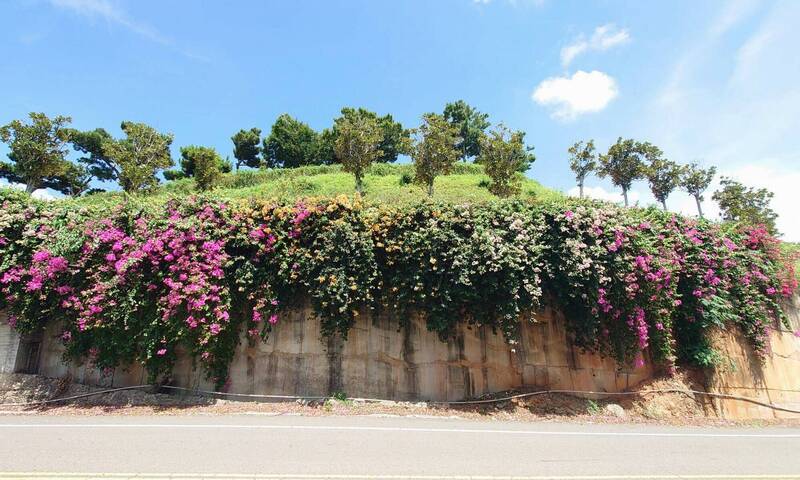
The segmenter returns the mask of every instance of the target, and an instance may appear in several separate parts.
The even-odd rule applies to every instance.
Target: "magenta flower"
[[[34,253],[32,258],[34,262],[41,263],[45,262],[51,257],[51,253],[49,251],[45,250],[41,250]]]

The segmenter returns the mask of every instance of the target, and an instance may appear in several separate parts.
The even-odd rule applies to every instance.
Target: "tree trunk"
[[[628,199],[627,190],[626,188],[621,189],[623,190],[624,203],[625,207],[628,207],[629,205]]]
[[[703,218],[703,214],[700,201],[699,196],[695,195],[696,205],[697,203],[698,213],[700,218]]]
[[[434,193],[434,185],[432,181],[428,186],[427,192],[429,197],[432,197]]]
[[[664,211],[667,211],[667,207],[665,201],[666,200],[661,200],[661,204]]]
[[[31,194],[37,189],[36,185],[34,183],[30,182],[29,181],[26,185],[26,193]]]
[[[355,179],[355,188],[357,193],[362,194],[363,190],[362,180],[360,176],[356,176]]]
[[[582,200],[584,197],[584,185],[583,181],[580,181],[578,185],[579,187],[579,196]]]

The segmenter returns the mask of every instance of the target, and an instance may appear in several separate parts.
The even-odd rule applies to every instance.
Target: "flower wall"
[[[766,353],[769,329],[786,321],[780,305],[798,286],[791,262],[781,256],[779,242],[761,228],[745,228],[684,218],[655,210],[623,209],[605,204],[574,200],[541,204],[512,200],[469,205],[423,203],[411,206],[366,206],[345,197],[329,200],[305,200],[289,206],[262,201],[223,204],[210,197],[191,197],[155,204],[133,200],[118,206],[77,207],[67,202],[41,203],[7,190],[0,197],[0,304],[20,333],[36,332],[49,322],[60,322],[67,359],[109,370],[140,361],[154,380],[167,378],[179,352],[188,352],[220,386],[225,383],[234,351],[243,337],[253,343],[265,338],[287,308],[310,301],[326,335],[346,335],[358,315],[383,308],[424,314],[429,329],[446,338],[459,321],[491,326],[504,334],[509,343],[516,341],[519,322],[534,321],[532,312],[546,303],[563,313],[575,345],[629,363],[643,363],[645,350],[667,373],[677,364],[710,366],[720,359],[707,338],[712,327],[739,326],[758,353]]]

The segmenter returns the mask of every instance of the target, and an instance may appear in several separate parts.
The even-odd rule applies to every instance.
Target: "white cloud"
[[[591,37],[587,39],[584,35],[580,35],[570,44],[562,48],[561,53],[561,61],[563,66],[566,67],[578,56],[588,51],[605,51],[617,46],[622,45],[630,41],[630,37],[629,32],[625,29],[619,29],[612,23],[596,27]]]
[[[196,60],[207,61],[209,59],[178,48],[173,40],[163,35],[155,29],[145,23],[139,22],[130,17],[126,12],[115,3],[110,0],[50,0],[50,4],[58,8],[65,9],[89,18],[99,18],[109,23],[118,25],[146,39],[169,48],[183,55]]]
[[[618,90],[616,82],[611,76],[599,71],[586,72],[579,70],[570,77],[553,77],[545,79],[537,86],[532,95],[532,99],[538,104],[553,108],[552,117],[562,120],[571,120],[582,114],[598,112],[604,109],[618,94]]]

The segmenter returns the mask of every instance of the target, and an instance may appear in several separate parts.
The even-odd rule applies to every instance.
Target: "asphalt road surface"
[[[491,479],[508,477],[582,479],[640,478],[800,478],[800,429],[780,428],[685,428],[633,425],[589,425],[562,423],[481,422],[455,419],[355,417],[314,417],[247,415],[223,416],[117,416],[87,417],[0,415],[0,478],[80,478],[89,474],[115,473],[125,477],[136,474],[201,476],[215,474],[237,478],[347,479],[376,478],[414,478],[432,480],[473,477]]]

